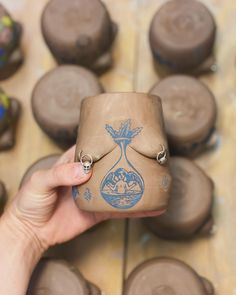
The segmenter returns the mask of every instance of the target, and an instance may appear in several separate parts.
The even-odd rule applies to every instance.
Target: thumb
[[[31,190],[33,190],[37,193],[45,193],[50,191],[57,187],[64,186],[69,186],[78,185],[83,183],[87,181],[91,176],[91,172],[86,174],[81,164],[79,163],[69,163],[65,164],[62,164],[54,167],[48,170],[43,170],[35,172],[32,176],[30,180],[29,185],[31,186]]]

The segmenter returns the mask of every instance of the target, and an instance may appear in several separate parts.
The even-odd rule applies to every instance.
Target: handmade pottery
[[[1,88],[0,91],[0,151],[11,149],[14,146],[15,142],[15,135],[16,127],[19,117],[21,109],[20,103],[17,99],[9,97]]]
[[[210,281],[200,276],[189,266],[185,263],[179,260],[165,257],[166,258],[154,258],[142,263],[137,267],[133,270],[126,281],[124,289],[124,295],[136,295],[140,294],[145,295],[192,295],[214,295],[214,290],[213,286]]]
[[[168,207],[166,212],[160,216],[142,219],[149,229],[151,229],[156,234],[161,237],[169,239],[182,239],[190,238],[197,234],[210,234],[213,227],[212,209],[213,199],[213,192],[214,186],[212,180],[206,175],[204,171],[193,162],[185,158],[177,157],[170,157],[170,169],[172,177],[172,185]]]
[[[212,66],[214,65],[213,50],[216,32],[216,25],[213,17],[211,13],[208,9],[202,2],[193,0],[172,0],[164,3],[156,13],[153,18],[150,27],[149,35],[151,48],[155,64],[160,74],[177,73],[189,72],[194,73],[200,73],[207,70],[211,70]]]
[[[18,68],[19,68],[23,61],[23,56],[22,52],[20,48],[20,41],[22,33],[22,27],[19,23],[14,21],[2,4],[0,4],[0,80],[6,79],[15,73]]]
[[[125,212],[132,212],[158,210],[164,210],[167,206],[171,181],[168,165],[168,147],[165,135],[163,121],[161,101],[157,96],[138,93],[107,93],[101,95],[87,98],[82,101],[75,158],[75,161],[80,161],[84,168],[85,172],[91,169],[92,162],[94,163],[92,176],[89,181],[73,189],[73,195],[79,207],[84,210],[106,212],[112,211]]]
[[[80,110],[80,105],[83,98],[85,97],[99,94],[103,92],[103,88],[94,74],[90,71],[80,66],[68,65],[62,65],[46,73],[37,83],[32,94],[32,110],[36,121],[43,131],[55,141],[59,145],[62,147],[67,148],[75,144]]]
[[[100,295],[101,293],[97,286],[86,281],[77,269],[72,265],[63,260],[52,259],[48,259],[44,258],[38,264],[32,275],[28,288],[27,295],[63,295],[67,294],[74,295]]]
[[[215,147],[217,142],[217,135],[215,131],[216,118],[217,114],[217,108],[215,98],[213,94],[208,87],[197,79],[193,77],[185,75],[172,75],[155,84],[150,91],[151,94],[159,95],[162,101],[165,126],[170,149],[172,155],[181,155],[193,157],[198,155],[202,151]]]
[[[48,46],[58,63],[69,64],[76,64],[84,66],[98,73],[101,73],[108,69],[112,64],[111,47],[117,33],[117,26],[111,19],[108,11],[105,5],[99,0],[88,1],[86,0],[72,0],[68,1],[60,0],[50,0],[44,10],[42,16],[42,32]]]

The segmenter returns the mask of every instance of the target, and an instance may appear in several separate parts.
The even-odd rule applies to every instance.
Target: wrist
[[[29,270],[33,269],[42,255],[45,250],[44,246],[38,238],[37,236],[29,225],[21,220],[11,212],[10,208],[2,215],[0,222],[0,231],[1,235],[0,240],[0,249],[5,246],[6,248],[12,256],[15,254],[17,259],[24,260],[24,264]],[[14,250],[11,249],[14,248]]]
[[[12,294],[10,295],[26,294],[26,292],[31,275],[42,254],[44,249],[33,232],[16,217],[13,214],[9,208],[3,215],[0,220],[0,275],[1,279],[0,290],[0,294]]]

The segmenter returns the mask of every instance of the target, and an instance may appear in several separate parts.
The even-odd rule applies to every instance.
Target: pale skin
[[[67,241],[82,233],[96,224],[104,220],[112,218],[139,217],[155,216],[164,212],[145,212],[141,214],[129,214],[127,217],[122,214],[100,213],[90,213],[82,211],[76,206],[71,195],[71,186],[81,184],[85,182],[91,177],[92,173],[84,174],[82,166],[78,163],[73,163],[75,147],[73,147],[65,153],[64,153],[52,169],[47,170],[37,171],[16,195],[14,199],[2,216],[0,222],[0,294],[25,295],[32,272],[43,253],[51,246]]]

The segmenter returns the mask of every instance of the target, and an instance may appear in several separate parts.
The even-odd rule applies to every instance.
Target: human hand
[[[91,213],[80,210],[76,205],[71,194],[71,186],[82,184],[90,178],[92,171],[88,174],[84,174],[82,166],[78,163],[73,163],[75,147],[73,147],[65,153],[51,169],[39,171],[34,173],[29,181],[25,183],[5,212],[0,219],[0,275],[2,282],[0,285],[0,294],[10,294],[14,295],[25,294],[31,274],[34,268],[44,251],[50,246],[67,241],[91,227],[97,223],[110,218],[139,217],[144,217],[157,215],[161,212],[150,212],[139,214],[123,214],[101,213]]]
[[[14,228],[22,227],[25,232],[33,235],[44,250],[53,245],[67,241],[83,232],[97,223],[110,218],[131,217],[144,217],[157,215],[161,212],[145,212],[141,214],[128,214],[125,217],[124,214],[104,213],[91,213],[80,210],[76,205],[71,195],[71,186],[81,184],[85,182],[91,177],[91,173],[85,174],[80,163],[73,163],[75,148],[74,146],[65,153],[51,169],[47,170],[38,171],[33,174],[31,178],[22,188],[17,194],[13,202],[10,206],[6,213],[14,224]]]

